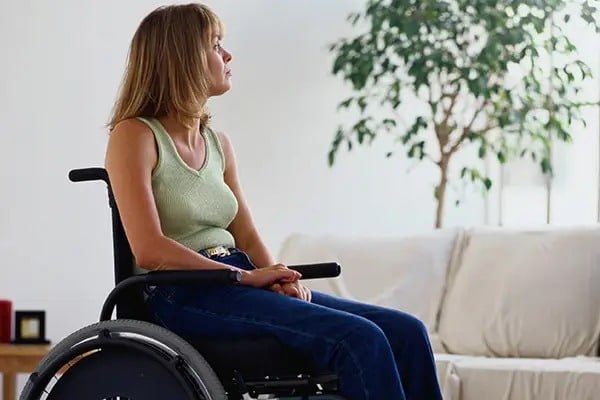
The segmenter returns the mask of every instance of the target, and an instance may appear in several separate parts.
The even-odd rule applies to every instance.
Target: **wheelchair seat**
[[[235,365],[237,371],[243,376],[254,380],[263,378],[267,376],[286,376],[328,374],[329,372],[316,366],[310,357],[294,351],[271,336],[239,337],[218,337],[210,338],[181,336],[197,349],[209,363],[218,375],[225,375],[231,370],[231,366]],[[244,358],[240,358],[243,353]]]
[[[315,365],[311,358],[303,354],[292,350],[273,337],[267,336],[262,336],[238,338],[231,337],[207,338],[202,337],[193,338],[181,336],[200,352],[223,382],[237,382],[238,377],[243,377],[244,381],[252,382],[256,386],[260,381],[264,385],[269,385],[267,379],[283,381],[288,380],[311,379],[314,384],[335,385],[336,377],[332,372]],[[235,366],[237,376],[232,374],[232,366]]]
[[[103,400],[149,400],[167,398],[175,400],[235,400],[260,398],[298,399],[345,400],[337,394],[337,375],[315,365],[310,356],[295,351],[272,336],[216,337],[188,337],[176,335],[153,322],[148,312],[143,290],[146,285],[187,285],[195,286],[236,284],[241,278],[240,273],[227,270],[193,271],[153,271],[136,275],[134,258],[122,224],[106,171],[102,168],[88,168],[70,171],[69,176],[73,182],[99,180],[106,181],[112,220],[114,270],[115,286],[106,298],[100,314],[100,322],[83,328],[59,342],[41,362],[29,378],[21,395],[20,400],[38,400],[45,391],[48,400],[67,400],[85,398]],[[288,266],[301,272],[303,279],[334,277],[340,274],[341,268],[336,262]],[[116,318],[111,319],[116,308]]]

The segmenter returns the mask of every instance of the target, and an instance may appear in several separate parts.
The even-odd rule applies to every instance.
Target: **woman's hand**
[[[310,290],[299,282],[295,282],[291,283],[276,283],[270,286],[269,289],[280,294],[298,298],[305,301],[310,302],[312,297],[312,294]]]
[[[239,284],[260,288],[269,287],[276,283],[287,284],[296,282],[301,278],[301,274],[299,272],[292,270],[281,264],[276,264],[276,265],[260,268],[249,271],[242,270],[242,278]]]

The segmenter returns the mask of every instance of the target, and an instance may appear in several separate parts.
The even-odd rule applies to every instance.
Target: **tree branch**
[[[489,100],[487,99],[482,102],[481,106],[477,108],[473,116],[468,125],[463,128],[463,131],[459,137],[456,141],[451,147],[448,153],[451,154],[455,153],[467,137],[471,134],[473,125],[478,117],[485,109],[489,104]],[[497,127],[497,125],[488,125],[481,130],[476,132],[478,135],[482,135]]]
[[[485,109],[490,103],[489,100],[485,99],[484,100],[479,108],[477,108],[471,120],[465,128],[466,129],[470,131],[472,128],[474,123],[479,116]]]
[[[453,112],[459,93],[459,91],[457,91],[450,95],[450,101],[451,101],[450,105],[448,109],[444,109],[445,114],[444,118],[441,123],[442,126],[447,126],[449,119],[451,116]]]
[[[448,154],[452,154],[458,150],[458,149],[462,143],[467,137],[470,131],[465,128],[463,129],[463,133],[461,136],[457,141],[451,148]],[[499,127],[499,125],[495,124],[491,125],[488,125],[482,129],[478,131],[474,132],[479,136],[482,136],[488,132]]]
[[[437,108],[438,104],[442,111],[442,120],[437,122],[434,114],[434,130],[437,138],[441,156],[443,157],[445,153],[444,150],[449,141],[450,131],[448,127],[448,123],[454,111],[460,91],[460,87],[454,89],[455,83],[459,82],[459,76],[450,82],[444,83],[440,82],[440,96],[436,103],[433,99],[433,90],[429,86],[429,104],[432,110]],[[450,99],[450,104],[447,109],[442,101],[447,98]],[[440,165],[438,161],[434,163]],[[449,87],[451,91],[447,91]]]

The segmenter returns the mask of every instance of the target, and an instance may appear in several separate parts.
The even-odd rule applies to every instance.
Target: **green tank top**
[[[238,204],[235,196],[224,180],[225,158],[218,137],[211,129],[207,128],[202,134],[205,141],[206,157],[204,164],[199,170],[194,170],[184,162],[177,151],[174,143],[160,122],[154,118],[137,118],[149,126],[154,134],[158,151],[157,164],[152,174],[152,188],[162,230],[164,235],[195,251],[217,246],[235,247],[234,237],[226,229],[237,214]]]

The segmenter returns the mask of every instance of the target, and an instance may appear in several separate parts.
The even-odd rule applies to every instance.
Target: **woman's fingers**
[[[246,284],[257,287],[270,287],[275,284],[284,284],[297,282],[302,276],[299,272],[289,269],[281,264],[271,266],[257,269],[250,271],[245,271],[242,277],[242,284]]]
[[[275,283],[269,288],[273,291],[280,294],[285,294],[284,290],[281,284],[277,283]]]
[[[297,286],[292,284],[286,284],[288,285],[284,285],[285,294],[286,294],[289,296],[296,297],[300,297],[300,299],[302,294],[301,292]]]
[[[293,270],[288,269],[284,267],[278,270],[279,276],[278,274],[278,279],[284,282],[288,283],[295,282],[301,278],[301,274]]]
[[[306,291],[306,296],[305,300],[308,302],[311,302],[312,298],[312,293],[310,289],[306,287],[304,287],[305,293]]]
[[[303,276],[298,272],[290,269],[286,266],[282,264],[276,264],[274,267],[285,274],[285,278],[288,279],[294,280],[294,281],[299,279]]]

